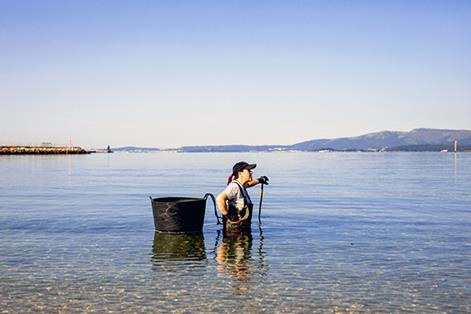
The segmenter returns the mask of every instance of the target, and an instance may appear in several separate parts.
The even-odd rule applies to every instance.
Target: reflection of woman
[[[252,179],[252,171],[256,166],[256,164],[249,164],[246,162],[242,161],[235,164],[233,167],[232,174],[229,176],[227,188],[217,196],[216,202],[223,216],[224,228],[226,233],[238,232],[239,229],[250,226],[253,209],[253,204],[247,191],[246,188],[254,186],[258,184],[268,184],[268,177],[264,176],[257,179]]]
[[[250,259],[251,259],[252,237],[251,232],[243,233],[238,236],[224,237],[222,243],[216,250],[216,262],[218,263],[217,270],[223,272],[228,273],[239,282],[244,283],[249,282],[251,270],[250,268],[251,264]],[[247,292],[248,287],[243,286],[238,289],[241,292]]]

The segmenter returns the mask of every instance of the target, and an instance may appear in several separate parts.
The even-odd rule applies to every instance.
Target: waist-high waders
[[[223,229],[225,235],[236,235],[240,234],[245,231],[246,232],[250,231],[251,226],[251,222],[253,211],[253,203],[249,202],[246,197],[247,191],[236,181],[234,182],[239,186],[240,192],[243,197],[243,201],[244,205],[240,210],[234,206],[230,204],[227,205],[228,211],[228,215],[225,216],[227,217],[223,217]],[[237,220],[233,221],[226,218],[228,217],[237,217]]]

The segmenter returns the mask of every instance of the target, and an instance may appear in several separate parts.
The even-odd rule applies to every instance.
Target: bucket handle
[[[208,197],[212,197],[211,198],[213,202],[214,208],[214,212],[217,220],[217,224],[222,224],[222,217],[219,217],[218,212],[217,214],[217,210],[216,201],[214,195],[210,193],[206,193],[204,196],[204,198],[206,201]]]

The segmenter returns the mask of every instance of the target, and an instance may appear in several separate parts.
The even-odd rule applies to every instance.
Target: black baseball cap
[[[244,170],[245,169],[254,169],[256,166],[256,164],[248,164],[247,162],[243,161],[236,163],[233,167],[233,172],[231,173],[235,174],[239,172]]]

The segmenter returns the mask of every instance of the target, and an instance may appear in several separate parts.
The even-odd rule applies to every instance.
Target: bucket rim
[[[162,197],[152,198],[152,202],[172,203],[183,202],[202,201],[207,201],[203,198],[190,197],[172,196],[165,196],[167,197]]]

